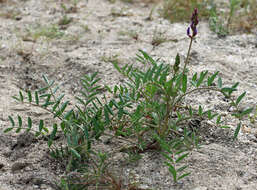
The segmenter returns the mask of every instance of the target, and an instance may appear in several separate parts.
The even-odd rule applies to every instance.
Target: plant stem
[[[183,78],[183,77],[185,73],[185,72],[189,59],[191,49],[193,40],[193,37],[191,37],[190,45],[189,46],[186,59],[183,70],[182,75],[181,82]]]
[[[162,137],[165,136],[165,132],[166,132],[168,128],[168,124],[170,113],[171,113],[173,108],[176,103],[174,105],[174,100],[175,100],[173,97],[172,102],[171,104],[170,101],[170,96],[167,96],[167,102],[166,100],[167,105],[166,110],[166,114],[164,120],[164,125],[160,130],[160,134],[158,134]],[[183,80],[183,79],[185,72],[189,59],[191,49],[193,40],[193,37],[191,37],[190,44],[188,50],[186,59],[182,73],[182,76],[181,77],[179,86],[180,86]]]
[[[170,107],[170,98],[168,95],[168,98],[166,102],[167,104],[166,110],[166,114],[164,120],[164,126],[162,127],[160,127],[160,134],[158,134],[162,137],[161,138],[165,136],[165,132],[167,131],[168,127],[169,120],[170,114],[172,110]]]

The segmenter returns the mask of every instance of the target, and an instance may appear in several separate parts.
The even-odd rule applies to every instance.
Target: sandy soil
[[[153,5],[147,5],[143,3],[129,4],[118,2],[112,4],[106,0],[92,0],[79,2],[77,12],[67,14],[73,19],[70,24],[62,26],[59,39],[37,38],[36,31],[40,28],[57,24],[64,14],[59,1],[48,0],[42,1],[35,0],[19,1],[12,0],[0,4],[0,103],[0,190],[8,190],[57,189],[55,183],[63,173],[62,168],[47,155],[47,143],[42,139],[36,139],[31,135],[17,134],[13,133],[3,134],[2,130],[9,126],[8,115],[30,116],[35,119],[39,118],[49,118],[48,114],[34,108],[30,109],[15,103],[11,96],[16,95],[19,90],[36,89],[42,86],[41,75],[46,74],[51,79],[57,80],[61,85],[63,92],[73,101],[73,96],[79,92],[79,80],[83,75],[98,71],[102,81],[102,85],[107,84],[111,85],[121,82],[123,79],[107,60],[116,59],[122,64],[129,63],[133,64],[138,49],[142,49],[155,57],[159,57],[168,63],[173,64],[174,57],[178,51],[184,60],[186,54],[189,41],[186,35],[186,30],[188,23],[179,23],[171,24],[154,12],[152,21],[146,20]],[[188,161],[192,175],[182,180],[179,186],[174,186],[168,171],[162,163],[158,154],[153,152],[144,153],[142,159],[130,165],[120,163],[116,168],[122,168],[119,175],[124,177],[125,182],[132,174],[142,189],[158,189],[169,190],[173,189],[216,190],[257,190],[257,126],[244,121],[248,133],[240,132],[238,141],[232,142],[232,132],[215,128],[205,121],[201,123],[200,128],[205,139],[204,143],[201,149],[193,151]],[[190,72],[206,70],[213,72],[219,70],[226,84],[231,84],[239,80],[240,85],[238,94],[247,91],[247,97],[241,107],[257,105],[257,34],[255,29],[252,34],[231,35],[225,38],[219,38],[210,31],[206,22],[199,22],[199,33],[193,47],[192,56],[190,62]],[[230,112],[229,107],[217,94],[208,94],[204,96],[197,94],[188,101],[194,104],[202,103],[207,106],[214,107],[216,111],[226,114]],[[167,40],[158,46],[152,46],[155,37],[161,33]],[[228,118],[227,123],[232,126],[236,126],[235,119]],[[123,153],[116,154],[116,159],[124,159]]]

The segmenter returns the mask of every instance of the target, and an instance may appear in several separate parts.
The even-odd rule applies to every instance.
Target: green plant
[[[44,119],[38,122],[38,127],[34,128],[32,118],[28,117],[25,127],[22,118],[18,115],[16,124],[13,117],[9,116],[11,127],[7,128],[4,132],[15,130],[18,134],[21,130],[34,131],[36,136],[43,136],[47,138],[51,155],[65,165],[67,174],[75,171],[79,173],[77,184],[74,179],[61,179],[61,186],[65,189],[79,189],[93,183],[98,185],[113,184],[117,190],[122,186],[113,178],[108,169],[108,162],[111,158],[110,153],[103,153],[94,146],[95,142],[102,143],[98,140],[103,136],[124,141],[127,145],[116,150],[132,153],[137,155],[149,150],[155,150],[162,151],[162,155],[167,159],[166,163],[175,183],[190,174],[184,170],[188,167],[181,165],[192,149],[199,146],[199,139],[196,129],[192,130],[190,126],[190,121],[198,117],[212,121],[217,127],[230,128],[222,120],[221,115],[210,110],[204,110],[202,105],[198,105],[198,109],[193,109],[193,105],[184,105],[185,99],[197,92],[216,92],[222,94],[235,109],[232,115],[237,118],[238,122],[233,138],[237,137],[245,116],[252,112],[253,108],[247,108],[241,111],[238,106],[246,94],[245,91],[234,100],[232,93],[237,90],[239,83],[229,86],[224,86],[218,71],[212,74],[207,71],[195,73],[191,76],[188,71],[189,57],[193,42],[197,34],[198,12],[196,8],[191,17],[191,23],[187,30],[187,34],[190,40],[187,56],[184,64],[181,68],[180,57],[178,53],[172,67],[168,64],[154,59],[144,51],[140,50],[135,60],[144,65],[143,70],[128,64],[121,67],[116,60],[112,60],[113,65],[126,79],[124,83],[113,87],[105,86],[110,98],[102,94],[102,87],[98,84],[101,79],[97,77],[97,73],[86,75],[82,78],[82,87],[81,96],[76,97],[78,103],[72,106],[69,101],[64,101],[64,95],[58,92],[59,86],[53,81],[49,81],[46,76],[43,76],[46,86],[34,92],[29,91],[25,92],[20,91],[18,96],[13,97],[19,102],[40,108],[51,114],[57,121],[52,124],[51,130],[46,126]],[[56,145],[55,135],[60,132],[66,139],[66,144],[62,147]]]
[[[209,24],[209,28],[210,26],[211,31],[215,32],[219,37],[223,37],[227,35],[228,33],[228,32],[225,26],[224,25],[222,19],[221,21],[217,15],[216,8],[217,7],[212,7],[210,11]]]
[[[120,17],[129,16],[134,15],[128,11],[128,8],[124,7],[118,9],[114,7],[111,9],[111,15],[114,17]]]
[[[67,25],[73,21],[74,20],[66,15],[65,15],[59,20],[58,25]]]
[[[153,14],[157,6],[158,5],[154,5],[151,9],[147,18],[145,19],[151,21],[153,20]]]
[[[160,11],[160,15],[164,18],[170,20],[172,23],[180,21],[185,21],[189,18],[191,13],[196,6],[200,11],[200,16],[204,18],[209,16],[209,11],[207,7],[208,7],[208,1],[204,0],[164,0],[163,3],[163,7]]]
[[[177,164],[178,164],[185,158],[189,155],[188,151],[186,148],[182,148],[180,147],[183,142],[182,140],[176,139],[172,142],[167,143],[167,142],[162,139],[157,135],[155,137],[158,142],[159,142],[161,147],[163,151],[161,152],[164,157],[166,158],[165,165],[167,165],[170,173],[171,173],[174,182],[177,183],[177,181],[191,174],[189,173],[185,173],[179,176],[178,175],[179,173],[184,172],[184,170],[188,167],[187,165],[181,166],[178,168],[177,169]]]
[[[78,4],[80,0],[71,0],[68,2],[72,4],[69,6],[65,5],[67,4],[62,3],[61,2],[60,7],[63,9],[64,13],[75,13],[77,12],[79,7],[78,8]]]
[[[88,25],[84,24],[81,24],[80,26],[86,33],[91,31]]]
[[[61,179],[60,183],[59,185],[61,189],[68,190],[75,189],[73,190],[82,189],[87,189],[88,187],[96,189],[103,189],[101,188],[108,189],[115,189],[119,190],[118,186],[119,187],[121,187],[121,181],[117,181],[111,173],[107,170],[107,166],[106,162],[107,158],[107,154],[99,152],[95,154],[95,157],[93,161],[92,159],[92,165],[91,165],[87,168],[87,172],[83,174],[79,173],[73,173],[73,175],[69,175]]]
[[[239,6],[240,2],[240,0],[230,0],[229,2],[230,12],[229,10],[229,15],[227,21],[227,30],[229,30],[230,25],[232,21],[231,21],[234,15],[236,10]]]
[[[257,19],[256,12],[256,5],[257,5],[256,1],[240,0],[230,0],[229,3],[229,10],[228,12],[218,13],[216,6],[213,2],[209,5],[211,5],[210,13],[209,22],[210,29],[214,32],[219,36],[225,36],[229,34],[230,33],[237,31],[243,31],[250,32],[252,28],[256,27],[257,26],[257,22],[255,20]]]
[[[256,11],[257,3],[255,0],[229,0],[228,3],[227,10],[222,11],[218,11],[216,6],[215,1],[205,0],[195,0],[191,1],[187,0],[186,1],[178,0],[164,0],[162,8],[160,11],[160,15],[166,19],[170,20],[172,22],[178,22],[185,21],[189,16],[194,7],[197,7],[200,11],[199,13],[202,18],[206,18],[209,20],[209,24],[210,28],[213,32],[217,33],[218,36],[223,37],[233,32],[238,31],[251,32],[251,30],[257,26],[256,18],[257,19]]]
[[[89,100],[85,101],[78,97],[76,98],[85,106],[89,106],[86,110],[77,106],[66,111],[68,109],[69,101],[63,101],[64,94],[56,95],[59,88],[53,81],[49,81],[46,76],[43,76],[46,86],[33,93],[31,91],[27,91],[27,98],[24,97],[24,93],[20,91],[19,96],[13,98],[22,103],[26,103],[32,106],[38,107],[52,114],[54,119],[61,120],[52,125],[52,130],[49,136],[46,136],[49,132],[49,129],[45,126],[45,122],[40,119],[37,130],[32,128],[32,119],[28,116],[27,131],[35,131],[35,135],[38,136],[42,135],[48,138],[48,145],[51,151],[51,155],[56,158],[60,158],[67,157],[67,166],[66,170],[69,171],[79,166],[76,164],[86,163],[91,153],[91,144],[94,139],[98,139],[103,131],[103,127],[104,123],[100,117],[102,113],[101,109],[97,107],[94,101],[100,102],[96,95],[98,94],[97,91],[100,87],[95,84],[99,81],[95,74],[89,77],[87,76],[82,80],[82,84],[85,89],[87,89],[87,92],[81,92],[83,97]],[[67,140],[67,147],[57,147],[53,144],[58,128],[62,131]],[[18,115],[18,127],[16,128],[16,132],[20,132],[23,128],[22,118]],[[9,118],[13,126],[4,132],[14,129],[15,125],[14,120],[11,116]],[[78,110],[75,112],[75,107]]]
[[[107,63],[111,62],[115,62],[114,61],[118,63],[119,61],[120,63],[119,58],[119,54],[115,54],[113,55],[109,55],[111,56],[104,55],[100,57],[100,60]]]
[[[220,18],[217,13],[216,6],[213,2],[210,10],[209,25],[209,26],[212,31],[216,33],[217,33],[217,35],[221,37],[224,36],[228,35],[230,30],[230,25],[232,24],[232,20],[235,14],[236,9],[239,7],[240,0],[230,0],[229,3],[229,13],[227,17],[227,19],[224,18]],[[224,23],[225,21],[226,20],[226,24]],[[225,17],[224,15],[222,16]]]
[[[26,29],[27,31],[26,35],[22,38],[32,38],[33,41],[35,41],[41,37],[44,37],[51,40],[56,38],[58,39],[64,36],[65,34],[57,27],[59,26],[53,25],[48,25],[44,26],[38,25],[37,27],[29,28]]]
[[[240,18],[238,19],[233,19],[233,29],[240,31],[247,32],[251,33],[251,30],[257,27],[257,21],[256,23],[257,17],[257,13],[256,15],[257,7],[257,1],[253,0],[241,0],[238,9],[238,6],[236,7],[238,10],[235,15],[234,17]]]

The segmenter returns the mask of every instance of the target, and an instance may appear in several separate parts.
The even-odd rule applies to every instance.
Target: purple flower
[[[198,18],[198,10],[199,9],[195,8],[191,18],[191,22],[190,27],[187,28],[187,35],[191,38],[195,37],[197,34],[197,29],[196,27],[199,21]],[[192,36],[190,30],[190,28],[192,31]]]

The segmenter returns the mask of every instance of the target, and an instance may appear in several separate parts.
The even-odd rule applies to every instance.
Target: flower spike
[[[187,35],[191,38],[195,37],[197,34],[197,30],[196,26],[197,26],[199,22],[198,17],[198,10],[199,9],[195,8],[193,13],[192,14],[190,27],[187,28]],[[192,36],[190,30],[190,28],[192,31]]]

